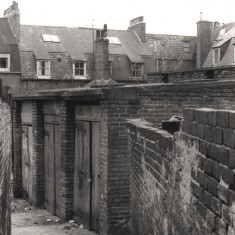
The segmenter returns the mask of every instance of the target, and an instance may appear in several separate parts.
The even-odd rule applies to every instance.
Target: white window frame
[[[217,65],[220,61],[220,48],[218,47],[219,48],[214,48],[213,51],[213,65]],[[215,53],[216,55],[215,51],[218,50],[218,55],[217,61],[216,63]]]
[[[190,51],[190,43],[189,42],[185,42],[184,45],[184,51],[185,53],[189,53]]]
[[[133,79],[134,78],[141,78],[143,74],[143,63],[133,63],[131,67],[131,71]],[[138,77],[138,73],[139,71],[139,75]]]
[[[0,68],[0,72],[9,72],[10,70],[10,54],[0,54],[0,58],[6,58],[7,60],[7,67],[5,68]]]
[[[37,63],[37,77],[40,79],[50,79],[50,73],[51,75],[50,68],[51,70],[50,61],[49,60],[38,60]],[[41,75],[40,71],[41,67],[40,68],[40,63],[43,62],[43,61],[48,63],[48,71],[49,71],[48,75]]]
[[[75,79],[86,79],[86,62],[84,61],[76,61],[74,62],[73,63],[73,75]],[[75,70],[80,68],[75,68],[75,64],[76,64],[80,63],[79,64],[83,63],[84,65],[84,69],[83,67],[84,71],[84,75],[75,75]]]
[[[60,43],[60,39],[59,39],[58,35],[43,34],[42,35],[43,41],[46,42],[51,42]]]
[[[120,40],[116,37],[107,37],[109,41],[110,44],[122,45],[121,44]]]

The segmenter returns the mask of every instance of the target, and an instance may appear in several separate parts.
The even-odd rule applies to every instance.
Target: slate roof
[[[220,36],[219,35],[215,42],[215,45],[213,45],[213,48],[219,47],[223,45],[226,42],[232,38],[234,38],[235,36],[235,27],[231,29],[226,31],[225,34],[224,34]]]
[[[7,54],[11,52],[9,44],[10,45],[17,44],[17,43],[12,31],[7,18],[0,18],[0,53],[5,53]]]
[[[41,26],[21,25],[21,36],[20,51],[33,51],[37,59],[50,58],[50,52],[62,52],[69,53],[72,59],[77,60],[86,60],[85,54],[89,53],[93,53],[93,33],[96,34],[92,28],[73,28],[53,26]],[[134,31],[114,30],[108,30],[108,37],[117,37],[120,41],[122,45],[109,44],[110,55],[114,54],[123,55],[127,55],[132,62],[142,62],[141,55],[148,55],[148,53],[136,35]],[[58,35],[61,43],[49,42],[43,42],[42,34]]]
[[[161,59],[162,55],[161,53],[156,53],[154,52],[154,48],[152,46],[154,41],[158,42],[157,49],[157,51],[161,52],[162,51],[168,59],[176,59],[183,56],[184,58],[185,59],[190,60],[194,60],[194,55],[196,52],[196,37],[192,36],[174,35],[154,34],[147,34],[147,41],[146,48],[148,49],[149,53],[153,54],[160,59]],[[187,53],[184,52],[184,46],[185,43],[190,43],[189,52]]]
[[[215,65],[218,66],[225,66],[232,65],[234,62],[234,56],[233,49],[235,41],[235,23],[233,22],[234,23],[225,24],[219,27],[214,28],[212,32],[212,46],[205,61],[203,65],[204,68],[209,67],[216,66],[214,65],[213,64],[213,49],[216,48],[220,48],[221,54],[221,59],[219,63]],[[222,34],[219,33],[223,31],[224,33]]]

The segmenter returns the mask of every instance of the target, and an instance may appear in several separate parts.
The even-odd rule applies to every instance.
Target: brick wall
[[[60,130],[61,136],[60,163],[60,171],[61,169],[60,177],[61,177],[60,181],[60,185],[61,189],[60,196],[61,201],[60,204],[60,214],[63,219],[67,220],[72,219],[73,213],[73,199],[74,179],[74,175],[75,153],[75,106],[71,102],[61,101],[60,106]]]
[[[10,188],[11,182],[11,171],[12,151],[11,153],[12,146],[12,142],[11,111],[9,106],[1,100],[0,103],[0,114],[1,112],[0,119],[1,120],[0,131],[1,132],[0,139],[1,139],[0,144],[1,153],[0,158],[0,168],[1,166],[0,173],[0,234],[11,234],[11,186]]]
[[[13,193],[14,197],[18,197],[22,196],[22,157],[21,159],[22,153],[22,140],[21,135],[22,131],[21,112],[21,102],[15,102],[15,106],[12,109],[12,113],[13,139],[13,174],[14,172],[13,181]]]
[[[226,67],[226,66],[222,67],[218,67],[199,69],[192,69],[187,71],[183,71],[184,68],[180,71],[167,72],[163,73],[150,72],[147,76],[149,81],[154,82],[180,82],[184,81],[209,79],[224,80],[229,80],[234,79],[235,75],[235,67],[231,66]]]
[[[43,106],[43,102],[37,101],[33,101],[32,106],[32,122],[33,138],[32,143],[33,141],[33,155],[32,168],[33,166],[32,172],[33,178],[32,185],[33,203],[37,206],[43,206],[44,200],[44,123]],[[21,159],[21,154],[17,157]]]
[[[20,55],[21,61],[20,59],[21,64],[21,68],[22,76],[23,79],[37,79],[36,59],[34,53],[32,52],[20,51]]]
[[[161,121],[169,119],[173,115],[178,115],[182,116],[182,110],[186,108],[193,108],[206,107],[222,109],[234,109],[235,105],[234,100],[235,100],[234,91],[234,82],[230,81],[226,82],[208,82],[168,84],[157,84],[149,86],[150,85],[141,87],[140,92],[141,108],[139,112],[139,117],[143,118],[157,125],[160,125]]]
[[[91,80],[63,80],[37,79],[32,79],[30,80],[21,80],[21,85],[20,94],[18,94],[22,96],[35,94],[35,90],[41,91],[41,90],[60,89],[64,89],[75,88],[83,86],[89,82]]]
[[[110,234],[115,235],[120,234],[124,235],[129,233],[130,203],[130,194],[129,161],[127,139],[125,127],[125,122],[126,118],[137,118],[137,111],[139,107],[139,102],[137,98],[137,94],[135,91],[128,89],[113,89],[112,91],[107,93],[107,98],[101,105],[102,116],[101,127],[101,160],[100,164],[101,170],[101,226],[101,234]]]
[[[107,215],[108,207],[107,194],[108,188],[107,184],[108,180],[108,174],[107,170],[108,166],[108,118],[108,103],[107,101],[103,101],[101,105],[101,124],[100,145],[100,163],[99,167],[100,173],[100,201],[101,199],[100,206],[100,212],[99,210],[100,216],[100,234],[107,234],[108,228],[108,220]]]
[[[10,87],[11,89],[11,94],[19,94],[20,92],[20,73],[0,73],[0,78],[2,81],[2,85],[6,87]]]
[[[172,135],[160,129],[154,128],[152,124],[142,120],[130,120],[127,126],[129,140],[130,162],[131,174],[130,172],[131,208],[131,232],[136,235],[143,234],[234,234],[233,221],[235,211],[233,207],[235,199],[234,189],[234,161],[235,157],[234,152],[234,112],[228,111],[201,109],[195,110],[189,109],[184,111],[184,120],[182,123],[182,130]]]
[[[51,64],[51,68],[50,73],[51,71],[51,77],[50,79],[62,80],[73,79],[73,65],[72,67],[73,62],[69,53],[61,53],[57,52],[59,53],[49,53]],[[22,75],[22,79],[38,79],[37,74],[37,60],[34,53],[32,52],[20,51],[21,65]],[[93,73],[93,55],[91,54],[86,54],[87,64],[86,66],[87,70],[87,80],[88,80],[92,79]]]
[[[127,56],[123,55],[111,55],[113,66],[111,78],[114,80],[124,80],[132,79],[131,69],[131,65],[129,60]]]

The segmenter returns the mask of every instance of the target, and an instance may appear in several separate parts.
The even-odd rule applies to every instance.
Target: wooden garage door
[[[32,126],[28,125],[23,125],[22,128],[22,179],[23,189],[29,199],[29,201],[32,201],[32,157]]]
[[[77,121],[76,124],[75,156],[75,167],[74,190],[74,218],[78,223],[83,224],[85,228],[91,230],[98,231],[99,205],[99,162],[100,140],[100,122],[82,121]]]
[[[44,138],[44,183],[45,187],[44,194],[45,207],[50,213],[55,215],[59,215],[60,188],[60,126],[55,124],[47,123],[45,123],[44,126],[45,131],[43,132],[45,133]]]

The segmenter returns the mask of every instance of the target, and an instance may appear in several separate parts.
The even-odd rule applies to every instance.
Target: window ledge
[[[9,68],[4,69],[6,68],[0,68],[0,72],[8,72],[9,74],[10,70]]]
[[[38,76],[38,79],[50,79],[50,76]]]
[[[88,78],[85,76],[74,76],[74,79],[78,79],[85,80]]]

